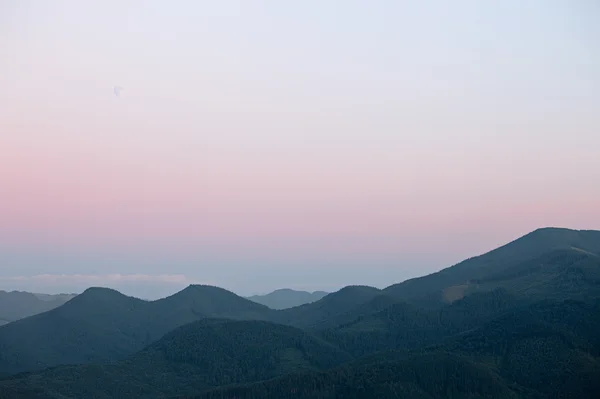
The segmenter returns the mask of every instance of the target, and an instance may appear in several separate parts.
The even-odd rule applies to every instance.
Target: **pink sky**
[[[10,1],[1,7],[0,50],[7,56],[0,66],[0,249],[37,252],[41,247],[60,252],[173,254],[172,270],[151,270],[156,275],[175,275],[229,286],[224,276],[183,265],[209,255],[212,265],[229,264],[234,253],[237,264],[296,265],[298,260],[336,260],[330,270],[339,271],[352,259],[354,283],[383,284],[437,269],[507,242],[540,226],[594,229],[600,228],[600,95],[598,30],[589,16],[599,10],[532,2],[524,9],[514,0],[495,10],[475,2],[431,14],[426,5],[405,8],[382,1],[367,10],[353,2],[343,11],[327,6],[312,5],[250,7],[235,1],[210,6],[188,1],[175,8],[153,3],[141,12],[134,2],[107,2],[88,9],[63,0],[49,5]],[[0,254],[8,266],[0,272],[5,277],[66,273],[74,268],[53,264],[13,263],[14,257]],[[132,263],[110,273],[148,274],[141,263]],[[290,284],[283,275],[264,284],[264,288]],[[377,279],[369,280],[373,268],[359,264],[380,266]],[[113,96],[114,85],[126,87],[120,97]],[[116,14],[126,25],[105,22]],[[77,272],[86,276],[91,269],[83,263]],[[420,37],[418,46],[403,37]],[[260,273],[281,273],[267,268]],[[513,31],[496,31],[509,25]]]

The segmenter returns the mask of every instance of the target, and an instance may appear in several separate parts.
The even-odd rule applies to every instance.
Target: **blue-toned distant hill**
[[[76,294],[60,294],[56,295],[40,294],[35,294],[27,292],[17,291],[8,292],[0,290],[0,325],[38,314],[59,307],[74,297]]]
[[[278,309],[278,310],[290,308],[318,301],[329,293],[322,291],[309,292],[305,291],[298,291],[290,289],[278,289],[268,294],[262,295],[254,295],[246,298],[252,301],[262,304],[272,309]]]

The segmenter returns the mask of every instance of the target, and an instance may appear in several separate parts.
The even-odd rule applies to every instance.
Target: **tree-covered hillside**
[[[0,383],[0,388],[20,392],[24,395],[36,389],[58,398],[96,398],[139,397],[150,398],[199,392],[217,386],[263,380],[290,373],[304,371],[325,370],[351,360],[351,356],[328,343],[296,328],[260,321],[237,321],[217,319],[206,319],[182,326],[126,360],[110,365],[58,366],[38,373],[17,375]]]
[[[540,298],[546,294],[545,285],[550,290],[557,288],[551,285],[560,285],[564,278],[574,278],[569,273],[569,263],[574,262],[578,268],[590,270],[588,263],[593,263],[591,275],[585,275],[597,284],[598,255],[600,257],[600,231],[592,230],[574,230],[554,228],[543,228],[530,233],[512,242],[485,254],[468,259],[458,264],[429,275],[409,280],[387,287],[383,292],[400,300],[423,306],[440,306],[440,304],[451,302],[477,290],[488,290],[500,286],[528,295],[537,293]],[[527,278],[527,273],[514,273],[518,269],[531,270],[545,262],[554,263],[561,254],[571,258],[565,262],[559,261],[557,265],[568,269],[558,268],[547,274],[541,268]],[[585,256],[579,260],[577,256]],[[557,294],[564,294],[560,290]]]
[[[552,398],[556,397],[597,398],[600,394],[600,306],[596,303],[572,301],[557,302],[547,301],[515,310],[496,318],[466,334],[458,334],[435,346],[426,346],[408,351],[385,352],[361,358],[341,367],[326,372],[295,374],[249,385],[219,389],[196,396],[197,399],[230,398],[244,399],[265,398],[445,398]]]
[[[175,328],[203,318],[220,317],[235,319],[266,319],[274,311],[262,305],[249,301],[221,288],[206,286],[191,286],[168,298],[150,302],[127,296],[113,290],[102,288],[90,288],[61,307],[0,327],[0,372],[11,373],[41,369],[62,364],[93,363],[105,363],[120,360],[153,342]]]

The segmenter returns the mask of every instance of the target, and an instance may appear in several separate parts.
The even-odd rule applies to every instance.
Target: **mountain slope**
[[[478,361],[493,364],[501,376],[542,397],[565,397],[592,398],[600,396],[600,302],[590,303],[569,300],[561,302],[545,301],[511,312],[488,323],[470,333],[457,337],[455,341],[443,345],[443,349],[454,353],[465,354]]]
[[[537,230],[501,247],[482,255],[468,259],[456,265],[426,276],[409,280],[387,287],[383,292],[400,300],[426,306],[438,306],[442,303],[449,302],[462,297],[477,286],[477,282],[498,274],[556,251],[565,251],[587,256],[590,260],[600,255],[600,231],[590,230],[581,231],[553,228],[544,228]]]
[[[398,302],[376,312],[364,314],[353,320],[325,330],[322,334],[329,340],[355,355],[359,355],[392,348],[412,348],[435,342],[442,338],[476,327],[482,323],[505,312],[542,300],[553,300],[560,301],[568,299],[591,301],[600,297],[600,256],[574,249],[551,251],[533,259],[508,267],[490,271],[477,280],[471,280],[468,287],[464,287],[461,295],[446,305],[443,300],[437,307],[419,307],[421,301],[413,301],[412,305],[405,302]],[[443,295],[446,290],[437,294]]]
[[[519,397],[492,371],[465,358],[449,354],[440,353],[408,356],[391,361],[376,362],[366,365],[354,365],[344,367],[324,373],[312,373],[288,375],[272,380],[236,387],[226,387],[195,396],[195,399],[219,399],[223,398],[252,399],[272,398],[283,399],[335,399],[339,398],[350,399],[392,399],[405,398],[409,399],[462,398],[515,399]]]
[[[0,373],[13,373],[38,369],[61,364],[90,363],[103,363],[119,360],[141,349],[173,329],[190,322],[209,317],[222,317],[234,319],[266,319],[273,311],[262,305],[249,301],[223,289],[207,286],[191,286],[172,296],[156,301],[150,302],[127,296],[113,290],[101,288],[90,288],[61,307],[0,327]]]
[[[366,302],[357,305],[344,312],[337,313],[319,321],[320,322],[312,327],[312,331],[322,331],[351,323],[368,316],[384,310],[398,303],[398,300],[388,295],[382,294],[378,294],[370,300]]]
[[[0,328],[0,372],[11,373],[38,369],[64,363],[76,363],[112,361],[141,348],[150,338],[147,331],[143,327],[152,317],[149,304],[139,299],[125,296],[116,291],[92,287],[59,308],[5,325]]]
[[[171,395],[182,395],[200,392],[214,386],[263,380],[293,372],[329,369],[352,358],[348,355],[331,345],[296,328],[260,321],[238,321],[214,319],[206,319],[180,327],[128,359],[113,365],[61,366],[33,374],[19,375],[0,382],[0,389],[25,390],[36,390],[62,398],[164,397]]]
[[[273,398],[350,398],[483,398],[529,398],[572,397],[590,399],[600,397],[600,303],[588,303],[577,301],[552,302],[546,301],[513,310],[486,323],[470,332],[456,335],[446,343],[411,351],[389,351],[365,357],[326,372],[297,373],[266,381],[235,387],[225,387],[196,396],[197,399],[235,398],[240,399]]]
[[[504,290],[499,289],[491,292],[477,293],[457,301],[440,309],[421,309],[406,303],[396,303],[378,312],[359,317],[351,322],[321,331],[319,335],[355,356],[360,356],[388,350],[424,348],[423,347],[438,343],[454,335],[468,331],[520,306],[520,302]]]
[[[26,292],[16,291],[8,292],[0,290],[0,323],[4,322],[6,323],[14,321],[51,310],[62,305],[72,298],[75,295],[45,295],[41,298],[39,295]]]
[[[439,308],[477,292],[490,292],[501,289],[517,299],[531,302],[545,298],[564,299],[582,299],[600,296],[600,231],[579,231],[564,229],[547,228],[537,230],[484,255],[469,259],[457,265],[433,274],[390,286],[382,291],[372,287],[350,286],[328,295],[316,302],[280,311],[274,316],[273,321],[313,330],[326,330],[378,312],[397,303],[406,303],[425,308]]]
[[[380,294],[380,290],[376,288],[367,286],[347,286],[336,292],[327,295],[318,301],[293,308],[281,310],[274,314],[271,320],[279,323],[291,325],[302,328],[314,329],[319,327],[322,323],[327,323],[329,319],[345,314],[353,309],[370,301]]]
[[[246,298],[250,300],[264,305],[272,309],[280,310],[294,307],[314,302],[319,300],[328,294],[327,292],[319,291],[312,292],[301,291],[297,291],[289,289],[279,289],[265,295],[255,295]]]
[[[305,321],[311,318],[302,316],[300,310],[308,311],[309,308],[290,309],[288,315],[300,320],[297,325],[317,329],[326,329],[350,322],[359,317],[366,317],[396,303],[407,303],[422,308],[439,308],[465,297],[480,292],[490,292],[501,289],[520,300],[531,302],[547,298],[562,299],[582,299],[600,297],[600,231],[579,231],[549,228],[537,230],[506,245],[481,256],[469,259],[457,265],[429,275],[390,286],[380,291],[369,301],[356,300],[353,306],[347,307],[344,312],[331,312],[317,321],[313,317],[312,324]]]

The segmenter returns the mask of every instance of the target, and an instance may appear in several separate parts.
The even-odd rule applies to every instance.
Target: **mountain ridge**
[[[290,308],[317,301],[330,293],[322,291],[315,291],[311,292],[305,291],[299,291],[287,288],[282,288],[263,295],[252,295],[245,298],[264,305],[272,309],[281,310]]]
[[[94,363],[106,363],[119,360],[141,349],[175,328],[200,319],[218,316],[235,319],[266,319],[273,310],[245,299],[221,288],[209,286],[191,286],[169,297],[153,301],[148,301],[125,295],[113,289],[92,286],[62,306],[0,327],[0,372],[11,373],[36,370],[61,364]]]
[[[74,295],[65,294],[53,295],[46,295],[41,297],[41,294],[36,294],[23,291],[8,291],[0,290],[0,321],[4,321],[8,323],[31,316],[42,313],[60,306],[72,299]]]
[[[90,363],[102,364],[122,360],[157,340],[177,327],[205,318],[226,318],[240,320],[260,320],[289,325],[313,332],[328,331],[338,325],[357,326],[370,320],[380,326],[396,326],[402,324],[386,324],[385,319],[377,320],[375,314],[392,318],[413,317],[410,309],[438,310],[476,294],[504,290],[520,302],[527,303],[545,298],[556,300],[572,299],[589,300],[600,296],[600,257],[594,255],[600,251],[600,231],[575,231],[563,229],[540,229],[499,248],[436,273],[392,285],[384,289],[358,285],[345,287],[314,302],[283,310],[274,310],[218,287],[202,285],[192,285],[169,297],[153,301],[146,301],[124,295],[115,290],[92,287],[60,307],[0,327],[0,374],[32,371],[61,364]],[[352,336],[347,336],[344,345],[351,345]]]
[[[575,230],[553,227],[546,227],[537,229],[497,248],[480,255],[470,258],[434,273],[424,276],[413,278],[384,288],[383,292],[401,300],[416,303],[436,306],[442,301],[442,297],[432,298],[437,294],[450,287],[456,287],[470,282],[479,279],[487,273],[499,271],[543,255],[554,250],[562,250],[574,247],[595,255],[600,254],[600,230]]]

